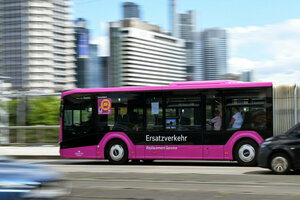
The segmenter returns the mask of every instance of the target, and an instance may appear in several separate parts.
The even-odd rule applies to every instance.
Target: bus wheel
[[[115,140],[110,143],[109,144],[107,148],[107,155],[108,159],[111,164],[123,164],[127,163],[128,159],[128,150],[126,145],[123,141],[119,140]]]
[[[287,174],[290,170],[291,164],[290,160],[286,154],[282,153],[278,153],[274,155],[273,155],[270,162],[270,167],[272,171],[276,174]]]
[[[239,164],[243,166],[253,166],[257,164],[257,159],[258,147],[257,143],[251,140],[247,139],[240,141],[236,146],[234,150],[234,155]]]

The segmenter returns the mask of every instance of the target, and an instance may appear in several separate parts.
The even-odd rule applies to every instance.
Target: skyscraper
[[[174,37],[178,37],[177,26],[176,27],[177,22],[176,5],[175,0],[169,0],[169,10],[170,20],[169,18],[170,22],[170,31],[172,36]]]
[[[186,64],[188,80],[193,80],[194,72],[194,62],[193,58],[194,48],[194,41],[193,34],[196,30],[196,13],[194,10],[190,10],[185,13],[176,14],[176,5],[175,0],[170,0],[169,3],[169,12],[170,18],[171,24],[170,22],[171,35],[185,40],[186,58]]]
[[[76,52],[75,56],[76,62],[75,60],[76,70],[76,87],[81,88],[85,88],[87,83],[87,78],[86,71],[88,66],[89,48],[89,30],[87,29],[86,20],[82,18],[78,18],[75,22],[75,52]]]
[[[186,70],[184,40],[173,37],[163,34],[158,26],[152,25],[137,19],[127,19],[120,21],[110,23],[110,51],[108,79],[110,87],[125,86],[142,86],[167,85],[173,82],[186,80]]]
[[[179,38],[186,40],[187,42],[192,41],[193,41],[193,32],[197,31],[196,30],[196,13],[194,10],[190,10],[186,12],[188,13],[182,13],[178,14],[178,22],[177,20],[178,34]]]
[[[176,26],[178,37],[185,40],[186,58],[187,75],[189,80],[193,80],[194,78],[194,63],[193,56],[194,48],[194,41],[193,34],[196,30],[196,12],[193,10],[191,10],[186,13],[183,13],[179,14],[178,13]]]
[[[85,78],[87,79],[86,84],[88,88],[100,88],[104,87],[103,72],[102,66],[99,60],[100,60],[100,57],[98,55],[98,45],[94,44],[89,44],[89,52],[88,65],[86,73],[87,77]]]
[[[195,70],[196,74],[196,81],[203,80],[218,80],[222,74],[225,74],[227,70],[227,42],[226,31],[221,29],[215,28],[205,30],[201,33],[196,33],[196,39],[195,46],[196,44],[194,62],[196,63]]]
[[[73,26],[69,16],[69,1],[54,0],[48,1],[22,0],[0,0],[0,73],[9,78],[8,82],[12,84],[12,90],[17,91],[48,92],[60,91],[73,88],[75,87],[74,56],[74,47]]]
[[[103,81],[103,87],[108,87],[108,70],[109,68],[108,63],[109,57],[107,56],[103,56],[99,57],[99,59],[100,65],[102,69],[101,72],[102,70],[102,74],[101,78]]]
[[[124,19],[131,18],[140,18],[139,7],[138,5],[132,2],[124,2],[123,5],[123,17]]]
[[[194,68],[193,75],[194,79],[193,80],[197,81],[201,81],[205,80],[204,74],[205,75],[203,60],[203,49],[202,45],[201,32],[195,32],[194,34],[193,59]]]

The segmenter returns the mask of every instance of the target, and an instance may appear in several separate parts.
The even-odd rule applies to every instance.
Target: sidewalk
[[[59,148],[58,146],[48,145],[43,145],[41,146],[0,146],[0,155],[9,156],[18,159],[56,159],[60,158],[59,153]]]

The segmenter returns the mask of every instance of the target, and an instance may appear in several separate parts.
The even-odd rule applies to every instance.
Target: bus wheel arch
[[[105,158],[108,159],[111,164],[124,164],[128,162],[128,147],[126,143],[122,140],[118,138],[114,138],[107,142],[107,143],[105,146]]]
[[[232,150],[233,159],[237,161],[238,161],[239,164],[243,166],[255,166],[257,163],[258,149],[259,145],[254,139],[247,137],[246,138],[242,138],[235,142],[235,144]]]

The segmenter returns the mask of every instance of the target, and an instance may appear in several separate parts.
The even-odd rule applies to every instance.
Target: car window
[[[300,126],[298,125],[296,126],[295,127],[290,129],[291,130],[287,132],[287,135],[295,137],[300,137]]]

